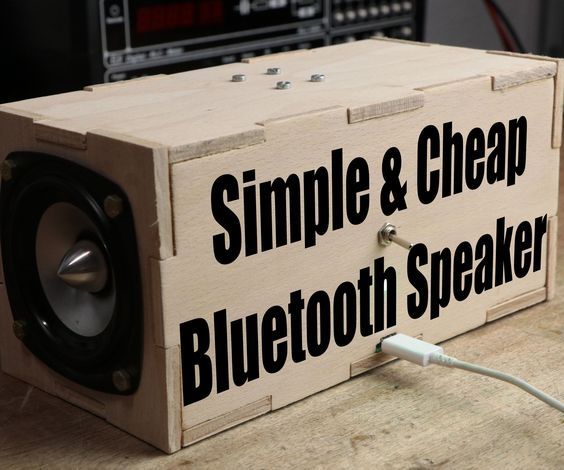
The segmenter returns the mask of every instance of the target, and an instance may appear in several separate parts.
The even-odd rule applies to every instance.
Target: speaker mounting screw
[[[112,375],[112,381],[116,389],[120,392],[128,392],[131,388],[131,376],[129,372],[124,369],[119,369],[114,371]]]
[[[110,195],[105,198],[104,203],[104,210],[106,214],[109,218],[116,218],[122,214],[123,210],[123,200],[119,196],[115,195]]]
[[[27,331],[27,326],[26,322],[19,320],[15,321],[12,326],[15,337],[21,341],[26,337]]]
[[[0,173],[2,181],[9,181],[12,179],[13,175],[13,171],[15,167],[15,163],[13,161],[5,160],[1,163],[0,168]]]

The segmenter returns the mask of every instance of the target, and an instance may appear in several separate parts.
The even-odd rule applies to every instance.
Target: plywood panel
[[[342,281],[357,281],[360,269],[371,264],[374,259],[384,256],[386,265],[395,267],[398,277],[398,327],[367,337],[358,337],[347,347],[341,348],[332,343],[325,355],[298,363],[289,360],[284,369],[276,374],[266,374],[263,370],[259,379],[211,396],[184,409],[184,426],[189,427],[270,394],[275,409],[350,377],[350,364],[369,356],[381,337],[397,329],[415,335],[422,333],[428,341],[437,342],[472,329],[486,322],[486,313],[491,307],[530,291],[544,288],[546,284],[547,236],[542,237],[542,266],[540,270],[478,295],[473,292],[465,302],[451,301],[438,318],[431,319],[428,311],[418,320],[408,319],[405,298],[414,290],[406,278],[406,251],[397,246],[381,247],[376,242],[377,231],[387,219],[397,225],[402,236],[415,243],[424,242],[431,252],[467,241],[474,245],[482,234],[496,234],[496,219],[505,217],[506,226],[515,226],[521,222],[556,213],[558,151],[551,147],[552,107],[536,106],[541,102],[552,103],[553,79],[539,80],[500,92],[492,91],[488,76],[426,89],[424,108],[395,115],[348,125],[344,110],[338,108],[318,113],[271,121],[266,124],[266,141],[260,145],[172,165],[173,204],[177,256],[162,262],[162,283],[164,291],[165,344],[178,344],[179,324],[191,318],[202,317],[212,326],[213,312],[226,308],[229,321],[255,313],[260,317],[272,305],[287,306],[289,293],[300,288],[305,299],[320,288],[331,294]],[[331,150],[343,147],[345,165],[357,156],[365,157],[370,166],[371,213],[364,223],[328,233],[320,237],[316,246],[305,249],[302,241],[247,257],[242,255],[233,264],[221,265],[215,260],[212,248],[212,236],[223,231],[210,212],[210,190],[216,178],[228,172],[240,179],[244,171],[255,169],[257,183],[330,165]],[[487,131],[496,121],[506,122],[525,115],[532,131],[528,133],[526,170],[513,187],[502,182],[434,201],[428,205],[421,204],[416,197],[416,160],[417,138],[423,127],[430,123],[437,125],[452,121],[455,130],[466,136],[475,125]],[[402,181],[408,181],[407,210],[386,217],[379,208],[379,192],[384,182],[381,174],[382,156],[394,144],[403,152]],[[242,202],[238,201],[230,205],[242,220]],[[211,347],[208,355],[214,360],[214,353]]]
[[[0,113],[0,154],[4,159],[11,151],[24,150],[53,154],[81,164],[107,177],[121,186],[129,197],[133,212],[139,253],[144,311],[138,313],[143,316],[145,325],[162,322],[162,317],[153,318],[162,310],[153,307],[155,302],[161,302],[160,293],[153,294],[149,272],[149,259],[171,256],[173,250],[166,150],[135,139],[115,140],[112,135],[103,133],[89,134],[89,148],[81,150],[35,139],[33,119],[40,119],[35,116]],[[140,387],[134,395],[127,397],[114,396],[90,390],[69,381],[49,369],[29,352],[12,334],[12,319],[4,285],[1,285],[0,346],[3,350],[2,367],[5,372],[102,416],[110,422],[167,451],[180,449],[180,413],[178,396],[180,391],[178,365],[177,348],[161,348],[162,337],[155,338],[153,328],[144,328],[143,355],[143,368]]]

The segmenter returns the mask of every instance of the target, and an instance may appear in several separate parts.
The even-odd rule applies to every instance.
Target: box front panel
[[[178,347],[166,349],[158,345],[158,332],[154,326],[158,321],[160,292],[153,289],[150,267],[152,261],[168,255],[169,240],[161,233],[170,223],[166,211],[161,210],[160,205],[169,200],[165,178],[160,176],[167,173],[166,151],[159,148],[150,148],[99,132],[89,134],[87,149],[79,150],[37,140],[35,130],[41,116],[18,115],[15,110],[0,113],[0,160],[17,151],[35,152],[58,157],[88,169],[111,180],[123,190],[129,200],[135,223],[141,283],[142,308],[137,308],[132,312],[143,325],[142,364],[139,387],[133,395],[125,396],[97,391],[64,377],[48,366],[28,349],[13,333],[14,318],[24,313],[11,311],[7,285],[3,276],[0,280],[0,343],[2,370],[9,374],[102,417],[113,424],[170,453],[180,448],[180,410],[170,404],[178,404],[177,390],[181,387],[177,381],[179,356]],[[136,352],[135,348],[128,349],[125,343],[118,352]],[[130,263],[128,276],[132,278],[136,275],[133,271],[135,263]],[[46,198],[43,194],[35,199],[39,202]],[[116,317],[124,314],[120,309],[116,309]],[[62,224],[53,224],[55,231]],[[160,194],[155,193],[156,187],[160,188]]]
[[[162,271],[166,345],[181,344],[184,395],[183,428],[188,429],[271,397],[272,410],[351,377],[351,364],[372,355],[381,338],[396,331],[418,336],[435,343],[485,324],[488,309],[529,292],[538,302],[546,297],[548,223],[557,210],[558,150],[551,147],[554,80],[540,80],[501,91],[492,91],[490,77],[477,78],[425,89],[425,105],[421,109],[348,125],[346,109],[337,108],[265,123],[266,143],[172,165],[171,171],[176,256],[163,262]],[[387,221],[395,225],[400,236],[416,245],[409,251],[395,244],[383,246],[378,243],[378,231]]]

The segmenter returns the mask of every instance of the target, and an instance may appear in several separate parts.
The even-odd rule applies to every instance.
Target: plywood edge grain
[[[564,60],[560,58],[557,62],[557,73],[555,79],[554,102],[553,110],[554,114],[553,118],[552,141],[552,147],[557,148],[561,147],[562,143],[564,104]]]
[[[415,90],[423,92],[430,91],[439,88],[461,84],[477,80],[491,80],[491,77],[484,75],[471,75],[473,76],[466,77],[440,82],[435,83],[428,85],[416,87]]]
[[[78,132],[60,128],[50,125],[48,121],[39,121],[34,124],[35,138],[39,141],[47,142],[53,144],[74,149],[83,150],[87,149],[87,138],[85,134]]]
[[[172,453],[181,449],[182,445],[182,410],[181,369],[180,346],[177,345],[169,348],[162,348],[166,357],[165,361],[166,367],[166,407],[168,427],[168,439],[165,448],[165,452]]]
[[[265,138],[264,127],[258,126],[243,132],[216,137],[212,139],[195,142],[189,144],[171,148],[169,154],[170,163],[177,163],[228,151],[256,145],[265,142]]]
[[[276,53],[260,56],[242,59],[240,63],[250,64],[273,61],[290,56],[302,55],[306,54],[310,54],[313,52],[309,49],[298,49],[294,50]]]
[[[153,222],[158,226],[159,238],[159,259],[167,259],[176,255],[176,245],[174,227],[174,215],[172,209],[172,200],[171,177],[169,161],[169,149],[161,147],[153,150],[155,155],[154,170],[154,174],[155,194],[157,206],[157,219]]]
[[[9,367],[8,363],[13,354],[12,345],[14,341],[13,336],[13,331],[11,327],[12,323],[11,307],[9,301],[5,284],[2,282],[0,285],[0,311],[3,315],[0,315],[0,370],[8,373]],[[3,275],[3,271],[1,268],[0,270]]]
[[[162,295],[163,291],[162,282],[162,261],[151,256],[148,261],[149,282],[151,299],[151,309],[152,315],[151,322],[153,341],[155,345],[162,347],[166,347],[165,338],[165,325],[163,309],[163,299]]]
[[[563,59],[549,57],[551,56],[537,55],[529,53],[523,53],[506,51],[486,50],[485,53],[489,54],[505,56],[534,60],[548,61],[552,62],[556,62]]]
[[[384,37],[383,37],[374,36],[369,39],[375,40],[389,42],[404,44],[416,46],[427,46],[425,47],[433,46],[433,44],[427,43],[426,42],[414,41],[403,39]]]
[[[556,287],[556,269],[557,263],[558,221],[558,216],[553,216],[548,219],[547,242],[547,258],[546,299],[551,300],[555,297]]]
[[[496,320],[510,314],[544,301],[547,299],[547,287],[543,287],[518,296],[512,299],[507,300],[488,309],[486,313],[486,323]]]
[[[524,54],[501,51],[487,51],[487,53],[526,59],[542,61],[548,62],[554,64],[555,70],[553,74],[555,82],[554,87],[553,123],[552,134],[552,148],[559,148],[562,143],[562,135],[564,104],[564,59],[555,58],[544,56],[529,54]]]
[[[424,93],[416,90],[414,93],[407,96],[387,101],[349,108],[348,111],[348,122],[351,124],[368,120],[414,110],[423,107],[425,100]]]
[[[126,396],[101,395],[106,402],[106,420],[111,424],[166,452],[171,453],[180,448],[181,439],[180,378],[180,355],[179,346],[164,348],[153,345],[150,339],[150,335],[145,335],[144,346],[143,370],[139,387],[134,394]]]
[[[560,60],[551,57],[502,51],[484,51],[488,54],[506,56],[521,59],[525,59],[545,62],[545,64],[540,64],[536,67],[526,70],[518,71],[511,73],[492,77],[492,86],[494,90],[498,90],[519,85],[540,79],[553,77],[557,75],[559,71],[559,67],[558,63]]]
[[[37,140],[75,149],[82,150],[87,149],[89,136],[94,135],[110,138],[116,141],[121,141],[143,147],[154,149],[166,147],[162,144],[123,133],[98,128],[90,129],[85,132],[81,132],[61,127],[59,126],[65,121],[59,121],[50,119],[38,120],[34,121],[34,127],[35,137]]]
[[[303,112],[272,118],[267,119],[256,124],[264,127],[277,124],[284,123],[296,119],[300,119],[306,117],[342,110],[343,114],[346,110],[343,106],[337,105],[316,109]]]
[[[351,378],[361,374],[382,365],[390,362],[397,359],[396,357],[387,354],[381,353],[374,353],[350,364],[350,374]]]
[[[105,404],[69,388],[59,381],[55,380],[53,383],[53,393],[58,397],[74,405],[84,409],[93,414],[106,420],[106,408]]]
[[[271,411],[272,407],[272,399],[270,395],[220,416],[184,430],[182,442],[183,448],[207,437],[230,428]]]
[[[32,147],[34,143],[34,131],[35,123],[44,117],[36,113],[5,106],[0,106],[0,157],[3,161],[12,151],[21,150],[27,147]]]
[[[0,105],[0,113],[5,113],[7,114],[19,116],[24,118],[28,118],[34,121],[37,121],[45,118],[45,117],[37,113],[32,112],[16,108],[9,105]]]
[[[125,142],[136,146],[149,148],[154,149],[166,148],[163,144],[134,136],[100,128],[98,129],[92,129],[86,132],[86,136],[93,135],[103,137],[117,141]]]
[[[134,82],[144,81],[151,80],[156,80],[169,77],[169,75],[165,74],[156,74],[156,75],[140,77],[132,79],[114,82],[108,83],[104,83],[89,85],[84,87],[82,90],[92,92],[102,90],[113,89],[121,87],[125,85],[129,85]]]
[[[137,220],[144,219],[144,227],[149,229],[152,234],[156,232],[158,236],[153,239],[153,235],[147,236],[144,232],[140,232],[140,241],[148,238],[151,245],[151,256],[161,259],[166,259],[174,255],[174,236],[172,228],[172,215],[168,149],[161,144],[131,136],[101,129],[95,129],[87,133],[87,138],[90,143],[90,151],[101,153],[106,160],[108,166],[112,171],[106,170],[106,175],[126,189],[138,195],[143,195],[139,198],[145,200],[145,208],[140,203]]]
[[[556,64],[553,62],[546,62],[538,65],[538,66],[527,69],[502,73],[496,75],[492,75],[492,90],[496,91],[505,90],[505,89],[518,86],[535,81],[554,77],[556,74]]]

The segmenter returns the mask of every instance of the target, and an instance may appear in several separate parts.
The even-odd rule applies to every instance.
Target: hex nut
[[[123,200],[119,196],[115,195],[110,195],[105,198],[104,203],[104,210],[107,216],[112,219],[118,217],[123,211]]]
[[[292,85],[290,81],[279,81],[278,83],[277,81],[276,87],[277,89],[284,90],[290,89]]]
[[[313,82],[324,82],[325,80],[325,75],[323,74],[313,74],[312,76],[311,74],[310,81]]]
[[[26,322],[19,320],[15,321],[14,321],[12,326],[13,332],[17,339],[21,341],[23,341],[27,334],[27,326]]]
[[[378,232],[378,240],[379,244],[386,246],[392,244],[392,236],[396,234],[396,228],[393,224],[389,223],[385,223]]]
[[[2,181],[10,181],[13,177],[13,171],[15,167],[16,166],[14,162],[9,160],[5,160],[1,163],[0,168],[0,174]]]
[[[112,380],[113,384],[118,391],[123,393],[129,391],[131,388],[131,376],[129,372],[124,369],[119,369],[114,371],[112,375]]]

